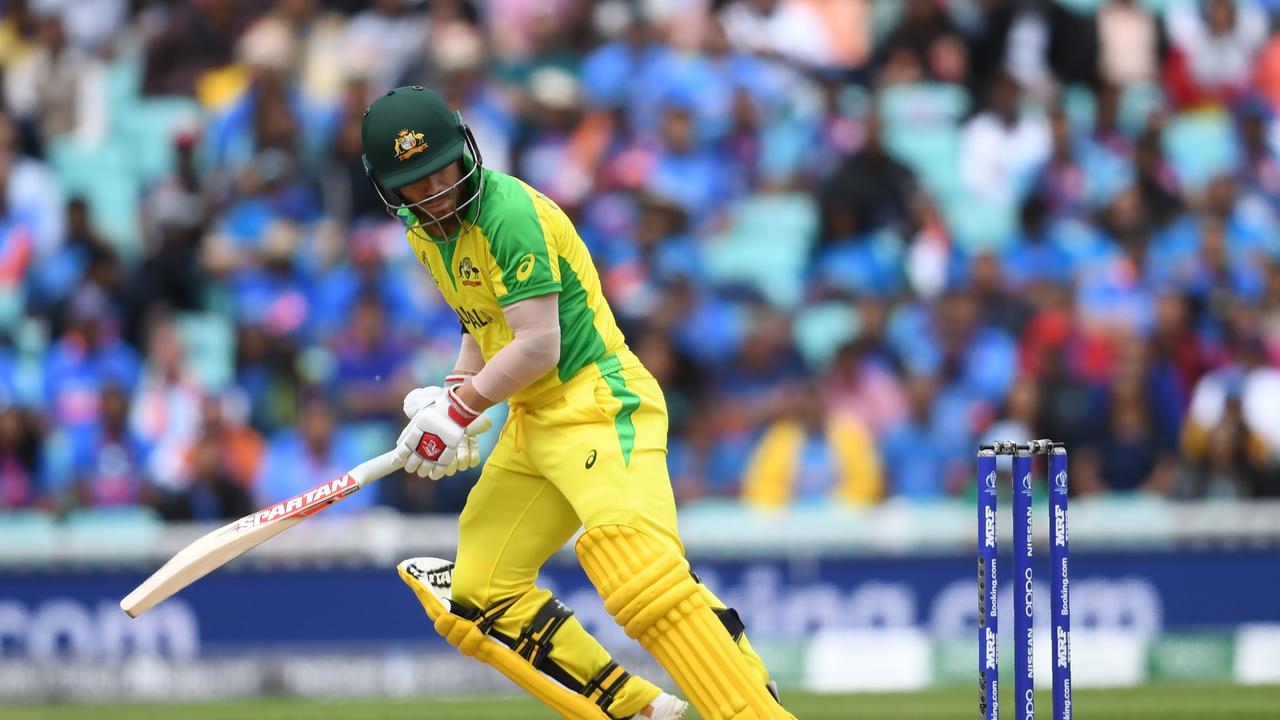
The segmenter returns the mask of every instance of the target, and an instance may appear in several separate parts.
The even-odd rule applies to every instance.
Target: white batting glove
[[[405,397],[402,405],[403,411],[408,419],[412,419],[425,406],[444,396],[446,389],[438,386],[428,386],[411,390]],[[446,467],[442,469],[437,467],[428,476],[436,480],[455,474],[458,469],[458,456]],[[459,457],[461,454],[461,447],[459,447]],[[463,445],[467,443],[464,438]]]
[[[478,436],[489,430],[492,426],[492,422],[487,415],[482,413],[466,428],[466,432],[462,441],[458,446],[455,461],[456,467],[454,471],[447,473],[470,469],[478,466],[481,462],[481,454]]]
[[[483,413],[466,427],[466,433],[456,449],[455,459],[447,466],[442,468],[438,466],[427,475],[436,480],[450,476],[461,470],[471,469],[479,465],[482,459],[478,436],[488,431],[492,426],[492,421]],[[411,419],[428,404],[444,396],[447,390],[462,384],[470,376],[462,374],[453,374],[445,377],[445,387],[429,386],[414,389],[407,394],[403,401],[403,410],[407,418]]]
[[[439,386],[429,386],[414,389],[405,395],[403,402],[403,410],[407,419],[411,419],[426,405],[444,395],[446,389]]]
[[[397,442],[399,457],[403,458],[404,469],[421,477],[442,478],[456,459],[458,447],[466,436],[466,428],[476,420],[479,414],[465,404],[452,388],[429,402],[416,413],[402,432]]]
[[[478,466],[481,462],[481,455],[478,436],[488,431],[492,426],[492,422],[485,413],[481,413],[478,418],[468,426],[466,434],[458,447],[454,465],[445,474],[451,475],[460,470],[467,470]],[[444,387],[447,391],[463,384],[469,378],[475,376],[464,373],[455,373],[447,376],[444,380]]]

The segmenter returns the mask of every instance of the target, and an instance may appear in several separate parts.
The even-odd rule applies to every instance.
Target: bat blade
[[[311,490],[234,521],[195,540],[175,555],[120,602],[121,609],[131,617],[136,618],[167,598],[234,559],[335,503],[391,472],[397,465],[394,450],[364,463],[337,479],[324,483]]]
[[[120,607],[131,617],[138,617],[156,605],[197,580],[284,531],[301,521],[302,515],[293,518],[277,520],[245,530],[238,528],[244,519],[231,523],[194,541],[179,552],[146,580],[121,600]]]

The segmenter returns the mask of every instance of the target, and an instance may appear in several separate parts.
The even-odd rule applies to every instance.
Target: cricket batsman
[[[407,240],[462,323],[461,343],[455,368],[439,387],[414,389],[404,400],[408,424],[396,446],[408,472],[433,479],[480,463],[475,438],[489,424],[482,412],[505,399],[511,412],[461,515],[455,563],[426,568],[419,558],[401,563],[401,575],[418,596],[437,631],[462,652],[490,664],[552,709],[574,720],[636,719],[673,720],[683,717],[689,704],[619,666],[558,599],[535,583],[540,566],[580,529],[575,553],[610,615],[664,667],[707,720],[793,718],[780,704],[766,668],[747,640],[742,621],[691,573],[677,529],[676,508],[666,466],[667,413],[660,385],[628,348],[605,299],[590,255],[569,219],[553,201],[516,178],[486,168],[469,128],[435,91],[416,85],[388,92],[368,107],[361,126],[365,169],[388,210],[405,224]]]

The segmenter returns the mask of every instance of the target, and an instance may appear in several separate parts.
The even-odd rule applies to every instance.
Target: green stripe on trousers
[[[621,402],[621,407],[614,419],[615,429],[618,436],[625,466],[629,466],[631,454],[634,447],[635,429],[631,416],[640,404],[640,397],[627,387],[625,381],[617,371],[620,366],[615,354],[611,354],[599,360],[596,364],[610,388],[612,395]]]

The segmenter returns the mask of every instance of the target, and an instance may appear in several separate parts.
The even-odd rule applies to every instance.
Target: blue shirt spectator
[[[957,462],[953,449],[941,444],[933,422],[934,417],[933,406],[937,385],[936,378],[926,375],[913,375],[908,384],[911,409],[908,420],[888,430],[880,442],[880,453],[890,495],[915,500],[926,501],[940,499],[965,487],[967,460]]]
[[[153,446],[128,426],[129,399],[119,387],[109,386],[101,392],[100,419],[84,430],[72,434],[71,439],[80,501],[84,506],[95,507],[141,504],[151,500],[146,464]]]
[[[136,385],[141,371],[141,363],[137,352],[119,338],[108,315],[110,309],[103,306],[106,300],[99,290],[90,286],[82,289],[72,301],[72,328],[47,350],[43,366],[45,406],[51,418],[60,428],[72,432],[86,427],[96,421],[99,413],[99,396],[104,387],[113,383],[130,393]]]
[[[388,325],[385,311],[376,295],[364,295],[356,305],[349,329],[335,338],[332,346],[338,363],[332,382],[339,389],[344,418],[352,420],[400,420],[404,388],[413,386],[408,373],[409,348],[402,334]]]

